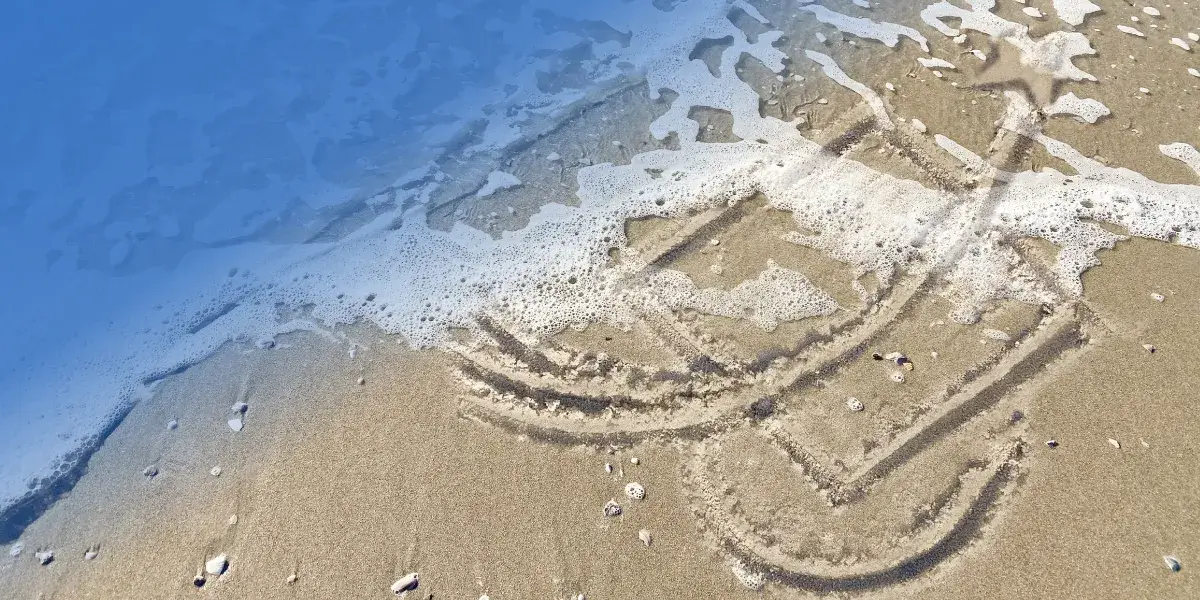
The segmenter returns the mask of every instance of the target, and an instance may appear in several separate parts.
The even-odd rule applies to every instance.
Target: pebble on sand
[[[853,412],[858,412],[863,411],[865,407],[863,403],[855,397],[851,397],[846,401],[846,405],[849,410]]]
[[[221,554],[207,561],[205,564],[205,572],[209,574],[209,575],[218,576],[222,574],[227,570],[229,562],[226,554]]]
[[[158,469],[156,465],[149,465],[142,471],[143,475],[149,478],[154,478],[159,473]]]
[[[235,403],[231,406],[231,411],[238,414],[244,414],[248,409],[248,403],[239,401]]]
[[[1107,441],[1110,445],[1116,449],[1120,449],[1121,447],[1120,443],[1117,440],[1110,438]]]
[[[357,384],[361,386],[365,385],[366,381],[365,377],[359,377],[357,380]]]
[[[214,477],[218,477],[222,474],[222,470],[220,466],[215,466],[210,469],[210,474]]]
[[[418,573],[414,572],[408,574],[394,582],[390,588],[393,593],[398,596],[404,596],[407,592],[412,591],[417,589],[419,585],[419,577]]]
[[[228,427],[235,432],[239,432],[243,429],[244,425],[242,419],[239,417],[228,420]]]
[[[605,517],[615,517],[622,514],[622,507],[615,500],[611,500],[606,503],[603,509],[603,513]]]
[[[84,560],[94,560],[98,555],[99,549],[99,545],[93,545],[88,548],[85,552],[83,556]]]
[[[178,422],[175,420],[172,420],[168,421],[167,426],[168,430],[176,430],[178,427]]]
[[[639,465],[641,460],[637,457],[633,457],[631,458],[630,459],[630,463],[634,465]]]
[[[35,557],[39,562],[40,565],[44,566],[48,565],[54,561],[55,556],[53,550],[47,550],[35,552]]]
[[[1153,300],[1157,302],[1161,302],[1165,301],[1165,296],[1160,293],[1154,292],[1149,295]]]
[[[1052,439],[1046,441],[1046,445],[1050,448],[1057,448],[1059,444],[1056,440]]]

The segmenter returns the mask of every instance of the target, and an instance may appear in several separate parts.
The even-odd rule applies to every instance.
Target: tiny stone
[[[83,556],[85,560],[94,560],[98,556],[98,552],[94,549],[90,549],[85,552]]]
[[[206,583],[206,579],[202,572],[196,575],[193,579],[193,585],[198,588],[203,587]]]
[[[622,508],[615,500],[611,500],[606,503],[603,509],[603,513],[605,517],[615,517],[622,514]]]
[[[646,494],[645,488],[640,483],[634,482],[629,482],[625,488],[625,493],[628,498],[635,500],[642,500],[645,498]]]
[[[222,474],[222,470],[220,466],[215,466],[210,469],[210,474],[214,477],[218,477]]]
[[[888,91],[895,92],[896,90],[895,86],[892,83],[888,82],[889,83],[885,83],[885,87]]]
[[[1139,92],[1145,95],[1149,95],[1150,94],[1150,90],[1149,89],[1144,87],[1139,87]]]
[[[232,515],[231,515],[227,522],[229,526],[235,526],[238,522],[238,518],[236,514]]]
[[[639,465],[641,460],[637,457],[631,457],[630,459],[630,463],[634,465]]]
[[[606,462],[604,466],[605,471],[606,473],[611,474],[613,470],[613,467],[611,463]]]
[[[865,406],[861,401],[854,397],[850,397],[846,403],[848,409],[853,412],[859,412],[864,410]]]
[[[357,380],[357,384],[361,386],[366,384],[364,383],[366,383],[365,377],[359,377]]]
[[[176,430],[178,427],[178,422],[175,420],[170,420],[167,424],[168,431],[169,430]]]
[[[298,577],[297,573],[293,572],[286,578],[286,583],[290,585],[295,583],[298,581]]]
[[[1161,16],[1160,11],[1155,8],[1146,6],[1142,8],[1142,12],[1150,16],[1156,17]]]

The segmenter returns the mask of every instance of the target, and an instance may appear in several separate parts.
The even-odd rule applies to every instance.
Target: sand
[[[1186,598],[1200,593],[1200,518],[1192,507],[1200,474],[1200,420],[1191,408],[1200,377],[1192,366],[1200,338],[1200,261],[1195,251],[1146,240],[1123,241],[1084,276],[1085,298],[1045,307],[995,301],[974,325],[953,324],[935,279],[906,274],[891,284],[864,277],[869,303],[851,288],[849,266],[779,239],[795,223],[757,196],[733,207],[676,219],[629,222],[630,247],[613,255],[687,273],[700,286],[727,290],[758,275],[770,260],[805,273],[839,303],[838,312],[766,330],[747,320],[647,308],[629,331],[599,324],[534,342],[491,323],[450,350],[415,350],[368,325],[286,336],[271,350],[240,342],[161,384],[153,398],[137,405],[96,452],[75,488],[24,531],[20,557],[0,553],[0,596],[16,598],[386,598],[393,580],[419,571],[422,585],[409,598],[540,599],[881,597],[886,598]],[[762,66],[743,60],[738,72],[763,97],[762,112],[796,123],[798,133],[878,169],[950,190],[967,183],[956,163],[909,127],[836,146],[865,114],[860,98],[818,74],[802,57],[805,48],[829,52],[854,77],[876,89],[894,80],[898,91],[884,95],[890,111],[944,134],[1007,168],[1063,167],[1039,150],[1014,145],[992,126],[1005,105],[993,87],[1021,69],[1007,54],[988,72],[965,67],[941,80],[915,65],[916,47],[849,46],[847,38],[830,31],[827,44],[795,34],[780,42],[806,83],[778,83]],[[430,224],[441,229],[460,221],[495,235],[520,228],[547,202],[573,203],[578,169],[675,143],[648,137],[647,126],[670,103],[633,81],[510,156],[461,163],[454,183],[431,203]],[[1060,117],[1045,126],[1050,135],[1162,181],[1194,182],[1194,173],[1157,153],[1157,143],[1196,141],[1196,131],[1155,115],[1194,112],[1196,95],[1167,48],[1141,58],[1156,68],[1107,67],[1112,57],[1140,53],[1140,42],[1113,29],[1127,17],[1115,11],[1089,18],[1101,56],[1077,63],[1103,77],[1101,85],[1059,86],[1103,101],[1119,116],[1088,127]],[[725,111],[695,110],[702,142],[734,142]],[[760,11],[787,30],[813,27],[809,13],[788,13],[786,3],[760,3]],[[472,191],[497,167],[523,183],[477,199]],[[197,589],[191,579],[208,559],[225,553],[229,572]],[[1011,240],[1020,253],[1045,269],[1055,253],[1044,241]],[[872,18],[915,23],[912,12],[883,3]],[[226,425],[238,401],[248,403],[242,432]],[[1127,89],[1135,78],[1152,80],[1153,95],[1136,97]],[[626,499],[623,486],[633,480],[647,487],[645,500]],[[739,581],[734,566],[766,580],[760,590]],[[903,351],[914,370],[871,355]],[[1024,81],[1032,96],[1047,95],[1048,81]],[[40,567],[33,553],[53,549],[56,561]],[[625,508],[617,518],[601,513],[612,498]],[[1179,557],[1181,572],[1167,570],[1163,555]],[[997,12],[1015,20],[1020,7],[1002,5]],[[850,396],[864,403],[861,413],[846,408]]]

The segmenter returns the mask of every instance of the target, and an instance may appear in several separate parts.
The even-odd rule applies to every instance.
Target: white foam
[[[1052,4],[1060,20],[1074,26],[1082,25],[1087,15],[1101,10],[1101,7],[1087,0],[1053,0]]]
[[[842,32],[866,39],[872,39],[894,48],[899,44],[899,38],[903,36],[917,42],[928,53],[928,42],[926,38],[913,28],[891,23],[880,23],[864,18],[852,17],[829,9],[819,4],[808,4],[799,7],[799,10],[810,12],[820,22],[834,27]]]
[[[484,197],[489,196],[497,191],[516,187],[522,184],[521,180],[512,174],[497,170],[495,170],[489,173],[485,183],[476,193],[476,197]]]
[[[1064,114],[1072,115],[1085,122],[1094,124],[1097,120],[1111,114],[1110,110],[1100,101],[1089,98],[1079,98],[1072,91],[1055,100],[1049,107],[1043,109],[1043,113],[1048,116]]]
[[[658,300],[671,309],[693,309],[707,314],[739,319],[744,318],[769,331],[773,330],[782,322],[795,321],[814,316],[831,314],[838,308],[837,303],[800,273],[779,266],[769,259],[765,268],[755,279],[744,281],[728,292],[714,288],[698,289],[686,275],[678,271],[662,270],[651,277],[650,285],[656,289]]]
[[[1184,163],[1194,170],[1200,176],[1200,152],[1194,147],[1187,143],[1179,142],[1170,144],[1160,145],[1159,150],[1164,155]]]

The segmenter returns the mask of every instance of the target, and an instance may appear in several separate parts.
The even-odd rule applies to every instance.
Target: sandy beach
[[[474,151],[478,131],[434,162],[437,174],[386,188],[325,221],[274,224],[274,243],[326,244],[264,287],[287,297],[246,295],[191,331],[271,305],[279,336],[234,335],[212,355],[155,381],[77,471],[83,474],[61,497],[31,495],[46,508],[0,548],[0,596],[7,598],[387,598],[400,578],[419,573],[408,599],[589,600],[724,598],[1185,598],[1200,595],[1199,417],[1193,407],[1200,374],[1192,365],[1200,339],[1200,262],[1192,219],[1200,175],[1186,151],[1199,141],[1200,81],[1184,69],[1192,50],[1116,29],[1130,22],[1162,38],[1198,15],[1186,2],[1162,19],[1135,7],[1106,7],[1076,27],[1046,18],[1060,3],[928,7],[834,2],[819,6],[781,0],[731,4],[675,71],[631,74],[588,87],[589,53],[569,54],[537,79],[543,90],[586,89],[571,109],[547,118],[502,152]],[[597,46],[630,40],[591,21],[563,21]],[[378,249],[426,252],[429,274],[384,251],[376,264],[351,261]]]

